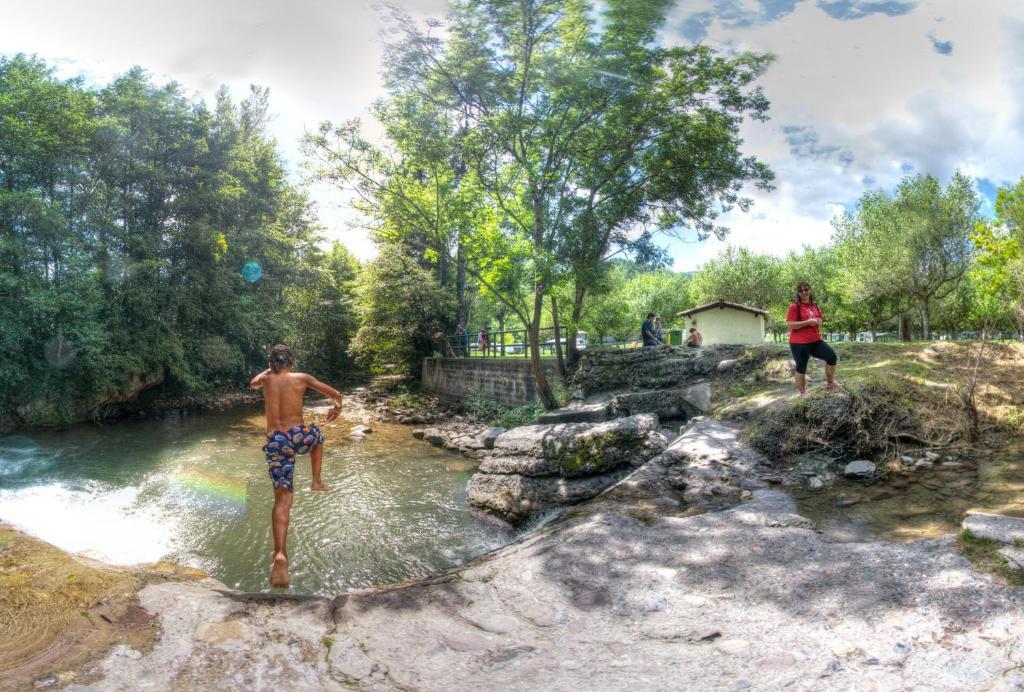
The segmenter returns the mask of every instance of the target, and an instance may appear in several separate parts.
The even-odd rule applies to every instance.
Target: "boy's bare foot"
[[[288,572],[288,558],[282,553],[277,553],[274,557],[270,580],[271,586],[279,588],[285,588],[289,586],[290,580]]]
[[[313,482],[311,488],[314,491],[327,491],[331,488],[321,482]]]

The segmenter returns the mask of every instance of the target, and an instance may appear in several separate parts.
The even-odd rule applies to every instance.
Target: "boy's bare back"
[[[266,426],[268,435],[276,430],[286,431],[296,426],[304,424],[303,413],[304,396],[308,388],[312,388],[335,401],[337,407],[328,414],[328,421],[337,416],[337,408],[340,408],[340,394],[336,390],[305,373],[291,372],[289,367],[276,373],[269,369],[258,375],[253,381],[252,387],[262,387],[264,391]]]

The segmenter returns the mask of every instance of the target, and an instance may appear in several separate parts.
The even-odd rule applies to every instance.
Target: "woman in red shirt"
[[[819,328],[823,321],[821,309],[816,305],[810,285],[801,281],[796,287],[796,301],[790,306],[786,316],[791,350],[795,363],[795,383],[801,398],[809,395],[806,391],[806,368],[811,356],[825,361],[825,371],[828,390],[842,386],[834,380],[837,362],[837,356],[834,350],[821,339]]]

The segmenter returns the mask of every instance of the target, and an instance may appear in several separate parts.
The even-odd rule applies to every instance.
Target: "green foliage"
[[[747,249],[728,246],[717,258],[702,266],[693,279],[690,289],[690,300],[697,305],[723,300],[768,310],[779,307],[790,295],[783,277],[781,262],[771,256],[756,253]]]
[[[492,312],[501,321],[501,310],[528,330],[535,345],[542,316],[554,291],[569,334],[582,324],[586,297],[602,283],[610,255],[620,251],[646,262],[662,259],[651,234],[661,232],[700,238],[726,233],[715,221],[722,211],[751,204],[739,194],[745,181],[767,190],[773,177],[765,165],[741,151],[740,125],[747,119],[764,120],[769,102],[753,83],[771,61],[770,56],[747,53],[719,54],[707,46],[665,48],[656,40],[671,6],[667,0],[642,3],[614,0],[603,4],[456,0],[441,38],[396,9],[389,19],[400,38],[388,48],[383,73],[388,95],[374,110],[389,139],[384,150],[373,146],[359,134],[359,123],[325,124],[306,143],[316,177],[357,192],[358,206],[372,218],[377,242],[396,243],[431,265],[441,286],[447,286],[451,261],[503,308]],[[541,369],[537,368],[538,390],[548,406],[556,403]],[[470,306],[455,278],[459,320],[467,319]],[[565,300],[557,293],[571,285]]]
[[[348,361],[331,355],[330,344],[345,341],[354,328],[351,311],[345,312],[346,283],[330,276],[330,263],[316,248],[317,235],[304,194],[289,184],[274,142],[264,131],[268,118],[266,90],[256,89],[238,105],[222,91],[212,112],[184,95],[176,83],[156,87],[139,67],[94,90],[78,80],[58,80],[43,62],[19,56],[0,59],[0,299],[16,309],[0,311],[0,341],[6,357],[0,368],[0,416],[32,424],[60,424],[100,413],[105,403],[136,395],[139,389],[159,382],[163,392],[189,394],[246,382],[265,362],[265,347],[278,339],[295,345],[306,362],[324,366],[323,377],[342,369]],[[244,281],[241,268],[248,262],[257,262],[263,274],[258,281]]]
[[[966,528],[959,533],[957,544],[963,555],[977,568],[983,571],[996,574],[1003,578],[1008,584],[1016,586],[1024,586],[1024,574],[1019,570],[1011,568],[1005,557],[999,552],[1004,545],[997,541],[976,536]]]
[[[462,408],[465,414],[476,422],[499,426],[509,429],[522,426],[535,424],[545,408],[538,402],[531,402],[518,407],[509,407],[496,401],[477,396],[469,396],[462,401]]]
[[[364,268],[355,284],[361,325],[348,350],[358,363],[375,372],[384,372],[389,369],[419,375],[424,357],[430,356],[444,347],[445,326],[454,310],[453,301],[428,270],[420,266],[398,246],[384,246],[377,257]]]

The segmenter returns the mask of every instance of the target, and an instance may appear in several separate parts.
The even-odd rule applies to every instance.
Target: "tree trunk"
[[[560,329],[558,317],[558,306],[556,296],[551,294],[551,310],[556,359],[560,376],[565,379],[567,374],[564,362],[562,346],[560,336]]]
[[[582,310],[586,291],[585,287],[577,285],[575,290],[575,294],[572,314],[567,336],[567,361],[566,368],[568,372],[575,372],[579,361],[580,356],[576,341],[577,339],[577,327],[582,314]]]
[[[535,291],[532,320],[528,328],[531,364],[537,388],[537,395],[546,410],[551,410],[558,408],[558,404],[554,397],[542,367],[539,348],[539,333],[544,294],[543,285],[537,283]]]
[[[467,274],[465,266],[465,257],[464,244],[461,230],[458,235],[458,245],[456,259],[456,293],[457,321],[461,322],[468,330],[469,306],[466,293]]]
[[[922,322],[922,338],[926,341],[930,339],[928,301],[926,299],[920,302],[919,306],[919,310]]]

